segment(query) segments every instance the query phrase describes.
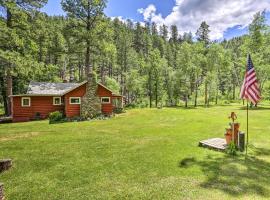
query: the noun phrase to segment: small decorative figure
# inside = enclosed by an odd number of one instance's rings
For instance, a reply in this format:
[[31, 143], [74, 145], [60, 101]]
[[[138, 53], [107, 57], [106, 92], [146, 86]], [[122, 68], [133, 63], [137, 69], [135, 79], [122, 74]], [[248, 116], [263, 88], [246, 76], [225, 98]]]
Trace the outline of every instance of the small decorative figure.
[[231, 116], [230, 114], [229, 119], [232, 119], [233, 124], [237, 118], [237, 114], [236, 116], [235, 112], [231, 112]]

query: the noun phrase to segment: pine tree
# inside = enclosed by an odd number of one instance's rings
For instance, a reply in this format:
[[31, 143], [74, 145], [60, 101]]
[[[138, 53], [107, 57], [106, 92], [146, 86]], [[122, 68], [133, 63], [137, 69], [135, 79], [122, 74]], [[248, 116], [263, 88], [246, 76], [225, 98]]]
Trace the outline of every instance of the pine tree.
[[[17, 30], [23, 29], [26, 24], [27, 16], [23, 13], [27, 12], [31, 12], [33, 9], [40, 8], [47, 3], [47, 0], [15, 0], [17, 1], [2, 0], [0, 3], [0, 7], [3, 11], [5, 20], [5, 29], [9, 35], [12, 35], [12, 37], [7, 37], [9, 41], [5, 41], [6, 46], [3, 49], [4, 53], [9, 53], [14, 54], [14, 52], [21, 54], [22, 53], [18, 47], [22, 44], [22, 38], [18, 35]], [[8, 59], [4, 59], [5, 64], [6, 62], [4, 73], [4, 81], [3, 83], [6, 89], [6, 92], [2, 91], [2, 95], [4, 96], [4, 104], [6, 116], [11, 114], [11, 101], [9, 96], [13, 94], [13, 83], [12, 72], [15, 66]], [[24, 17], [20, 18], [23, 14]], [[13, 39], [18, 38], [15, 40]]]
[[209, 26], [205, 21], [203, 21], [200, 26], [196, 33], [197, 39], [198, 41], [206, 43], [204, 44], [207, 45], [210, 43], [209, 34], [210, 33]]
[[83, 35], [85, 42], [85, 65], [86, 69], [85, 72], [87, 77], [91, 74], [93, 70], [93, 66], [91, 64], [91, 60], [90, 56], [91, 52], [91, 42], [93, 38], [92, 37], [93, 32], [97, 26], [98, 22], [100, 21], [103, 14], [103, 11], [106, 5], [106, 0], [85, 0], [87, 1], [81, 0], [62, 0], [62, 6], [64, 10], [65, 11], [66, 11], [69, 17], [74, 18], [78, 20], [78, 24], [74, 24], [74, 27], [83, 28]]
[[178, 42], [179, 36], [178, 29], [176, 25], [172, 25], [171, 28], [171, 35], [170, 42], [174, 44], [176, 44]]

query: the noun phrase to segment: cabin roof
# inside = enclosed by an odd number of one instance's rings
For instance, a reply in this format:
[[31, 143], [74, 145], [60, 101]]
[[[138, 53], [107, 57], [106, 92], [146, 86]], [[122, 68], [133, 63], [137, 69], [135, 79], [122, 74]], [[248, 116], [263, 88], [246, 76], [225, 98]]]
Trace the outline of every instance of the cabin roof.
[[32, 95], [59, 95], [61, 96], [67, 92], [76, 88], [82, 84], [78, 83], [58, 83], [40, 82], [33, 82], [31, 81], [28, 87], [27, 94]]
[[[59, 83], [41, 82], [37, 82], [31, 81], [28, 87], [27, 93], [26, 94], [16, 95], [10, 95], [13, 96], [62, 96], [87, 83], [87, 81], [86, 81], [79, 83]], [[100, 86], [106, 89], [111, 92], [113, 96], [119, 97], [122, 95], [114, 94], [112, 90], [111, 90], [105, 86], [99, 83], [98, 83]]]

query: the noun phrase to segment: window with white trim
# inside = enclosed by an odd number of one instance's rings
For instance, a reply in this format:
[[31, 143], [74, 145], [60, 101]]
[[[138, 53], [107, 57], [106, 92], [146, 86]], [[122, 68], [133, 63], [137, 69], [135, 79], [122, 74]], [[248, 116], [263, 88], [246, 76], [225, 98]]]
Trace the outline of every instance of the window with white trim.
[[79, 97], [70, 97], [70, 104], [73, 105], [77, 105], [81, 104], [81, 98]]
[[104, 104], [110, 104], [111, 102], [111, 98], [109, 97], [101, 97], [101, 103]]
[[21, 100], [21, 106], [24, 107], [30, 107], [31, 105], [31, 98], [29, 97], [22, 97]]
[[53, 105], [62, 105], [61, 97], [53, 97]]

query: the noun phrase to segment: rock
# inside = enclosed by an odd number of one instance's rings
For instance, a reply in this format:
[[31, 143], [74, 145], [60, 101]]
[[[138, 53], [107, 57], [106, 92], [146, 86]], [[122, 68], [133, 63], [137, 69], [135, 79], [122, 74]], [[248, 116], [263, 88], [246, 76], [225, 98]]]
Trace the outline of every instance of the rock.
[[12, 164], [12, 160], [10, 159], [2, 159], [4, 160], [0, 160], [0, 172], [6, 171], [7, 170], [11, 168]]
[[0, 200], [4, 200], [4, 188], [2, 187], [4, 187], [3, 183], [0, 183]]

